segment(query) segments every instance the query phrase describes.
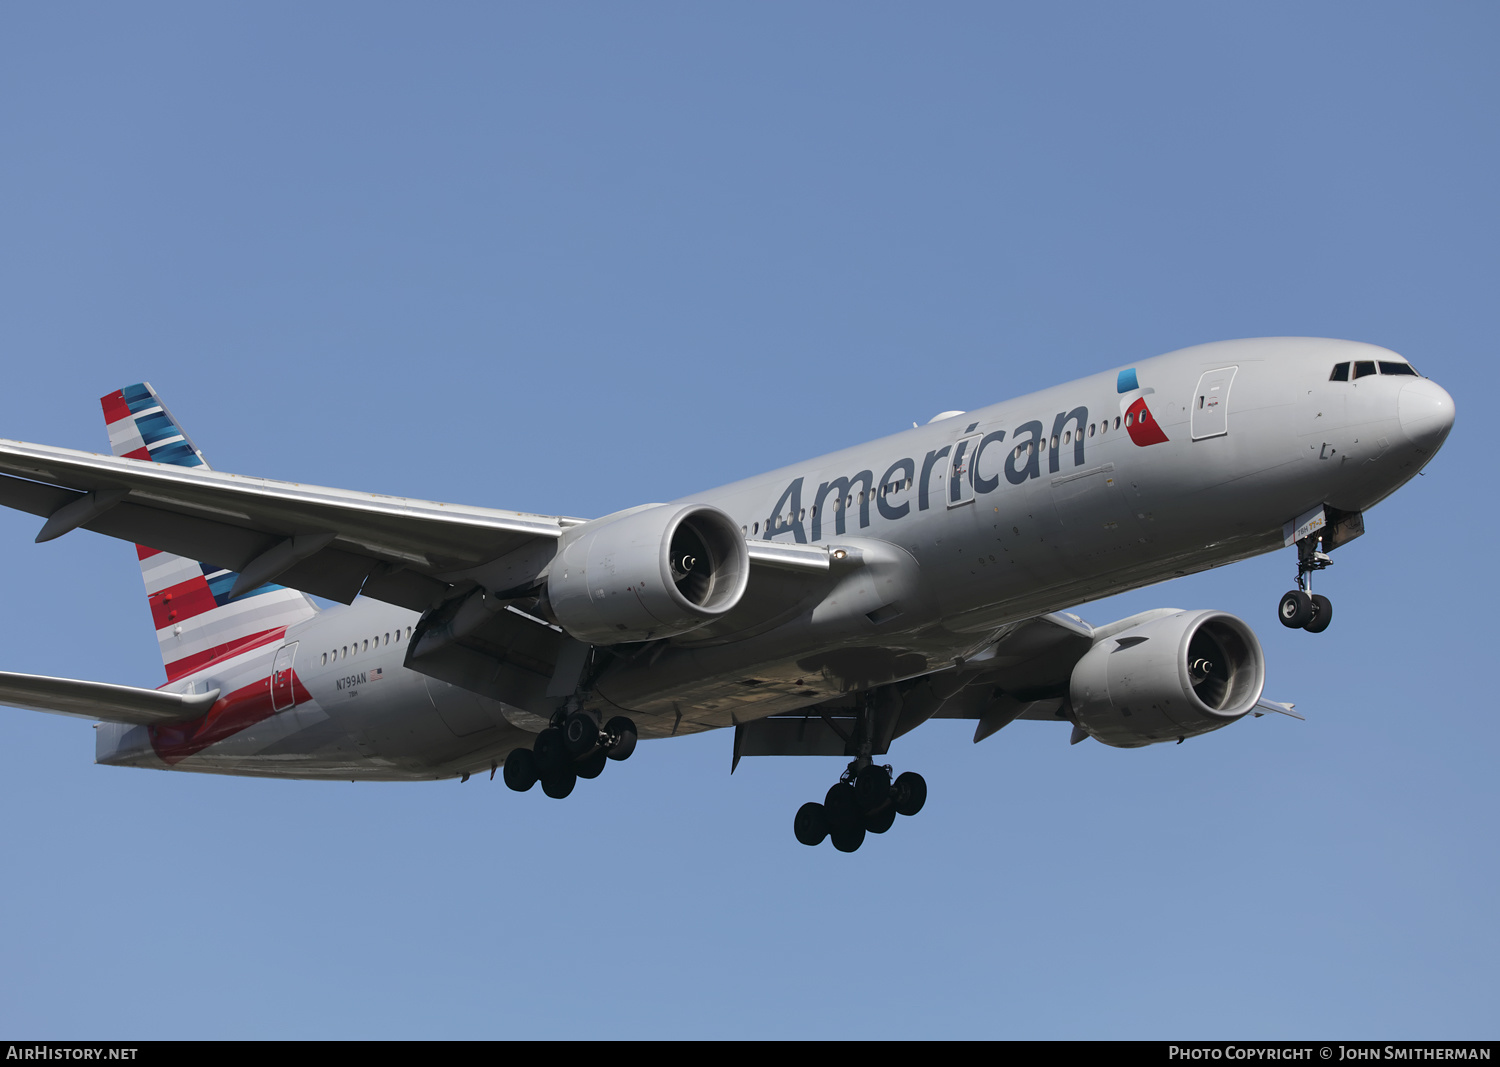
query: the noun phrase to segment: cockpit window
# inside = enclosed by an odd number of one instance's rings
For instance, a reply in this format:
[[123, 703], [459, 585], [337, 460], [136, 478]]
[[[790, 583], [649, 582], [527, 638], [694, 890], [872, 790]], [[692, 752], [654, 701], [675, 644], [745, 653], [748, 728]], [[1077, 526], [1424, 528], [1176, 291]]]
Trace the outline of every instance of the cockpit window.
[[1375, 361], [1356, 361], [1354, 364], [1354, 378], [1358, 379], [1365, 376], [1376, 374], [1376, 365]]
[[1416, 376], [1416, 371], [1409, 364], [1402, 362], [1395, 362], [1381, 361], [1379, 364], [1380, 373], [1384, 375], [1409, 375]]
[[1349, 380], [1349, 376], [1350, 362], [1342, 362], [1335, 365], [1331, 374], [1329, 380], [1343, 382]]

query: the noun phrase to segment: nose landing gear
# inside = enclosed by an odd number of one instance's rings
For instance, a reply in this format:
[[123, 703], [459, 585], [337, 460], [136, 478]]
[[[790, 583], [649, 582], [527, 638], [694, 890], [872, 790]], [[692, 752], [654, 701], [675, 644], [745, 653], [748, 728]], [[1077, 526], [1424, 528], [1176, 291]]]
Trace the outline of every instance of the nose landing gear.
[[602, 773], [609, 760], [625, 760], [634, 752], [639, 733], [632, 720], [623, 716], [612, 717], [601, 729], [593, 716], [581, 710], [554, 716], [553, 724], [538, 734], [531, 749], [516, 749], [507, 756], [503, 770], [504, 782], [513, 790], [524, 793], [540, 781], [544, 794], [555, 799], [562, 799], [572, 792], [579, 778], [594, 779]]
[[1281, 598], [1278, 608], [1278, 618], [1284, 626], [1295, 629], [1300, 628], [1316, 634], [1326, 630], [1331, 623], [1333, 615], [1332, 602], [1325, 596], [1311, 593], [1312, 574], [1332, 565], [1333, 561], [1323, 550], [1321, 535], [1310, 535], [1297, 542], [1298, 558], [1297, 589], [1288, 592]]

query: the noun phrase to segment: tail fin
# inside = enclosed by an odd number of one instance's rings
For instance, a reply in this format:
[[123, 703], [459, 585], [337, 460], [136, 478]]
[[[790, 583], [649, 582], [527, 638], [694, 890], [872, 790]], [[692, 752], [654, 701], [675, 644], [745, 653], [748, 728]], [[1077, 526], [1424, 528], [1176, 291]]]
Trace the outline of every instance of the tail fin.
[[[228, 658], [280, 639], [287, 627], [316, 615], [318, 608], [300, 592], [268, 583], [231, 601], [229, 595], [238, 574], [140, 545], [136, 547], [169, 682]], [[100, 398], [113, 452], [118, 456], [183, 466], [208, 468], [208, 464], [148, 383], [138, 383]]]

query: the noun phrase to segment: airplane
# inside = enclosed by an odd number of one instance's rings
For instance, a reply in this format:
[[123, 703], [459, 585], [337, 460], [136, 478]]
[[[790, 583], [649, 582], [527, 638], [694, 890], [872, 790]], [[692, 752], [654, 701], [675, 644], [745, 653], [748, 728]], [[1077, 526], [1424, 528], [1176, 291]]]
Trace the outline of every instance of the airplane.
[[1277, 604], [1281, 624], [1318, 634], [1332, 623], [1332, 601], [1311, 587], [1335, 550], [1364, 533], [1366, 512], [1420, 472], [1446, 440], [1456, 413], [1451, 395], [1390, 349], [1342, 340], [1291, 337], [1233, 340], [1188, 347], [973, 411], [945, 411], [923, 426], [663, 504], [645, 504], [590, 520], [361, 493], [216, 472], [149, 384], [130, 385], [101, 398], [113, 456], [0, 440], [0, 503], [43, 518], [38, 543], [82, 529], [135, 543], [168, 679], [159, 689], [0, 672], [0, 703], [95, 720], [97, 764], [302, 779], [434, 780], [502, 771], [506, 786], [562, 798], [647, 740], [732, 729], [731, 771], [747, 757], [825, 755], [850, 761], [822, 800], [803, 804], [792, 821], [796, 840], [849, 852], [924, 806], [926, 780], [883, 762], [894, 740], [934, 717], [974, 720], [976, 744], [1019, 719], [1065, 723], [1075, 744], [1090, 738], [1119, 749], [1180, 742], [1269, 711], [1302, 717], [1264, 696], [1265, 654], [1251, 627], [1226, 611], [1160, 608], [1094, 627], [1065, 608], [1276, 550], [1296, 551], [1296, 585]]

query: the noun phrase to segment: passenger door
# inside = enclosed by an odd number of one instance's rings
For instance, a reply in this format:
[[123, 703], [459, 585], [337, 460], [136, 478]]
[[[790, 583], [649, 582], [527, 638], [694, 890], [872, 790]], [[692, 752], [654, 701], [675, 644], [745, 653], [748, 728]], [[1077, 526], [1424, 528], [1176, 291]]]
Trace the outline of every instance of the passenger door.
[[973, 502], [974, 497], [974, 485], [972, 473], [974, 454], [983, 435], [976, 434], [960, 440], [954, 445], [949, 459], [948, 496], [947, 504], [950, 508]]
[[1190, 420], [1192, 440], [1199, 440], [1227, 434], [1228, 398], [1237, 367], [1228, 367], [1205, 372], [1200, 378], [1193, 402]]
[[278, 650], [272, 667], [271, 682], [272, 706], [274, 711], [290, 710], [295, 705], [295, 697], [293, 681], [293, 665], [298, 642], [292, 642], [283, 646]]

